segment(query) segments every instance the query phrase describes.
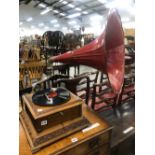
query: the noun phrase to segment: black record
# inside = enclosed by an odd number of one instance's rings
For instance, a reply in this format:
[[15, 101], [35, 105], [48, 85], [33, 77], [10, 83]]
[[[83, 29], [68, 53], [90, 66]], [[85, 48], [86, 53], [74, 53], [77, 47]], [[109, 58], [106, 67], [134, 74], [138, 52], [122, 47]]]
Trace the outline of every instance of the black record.
[[69, 91], [64, 88], [58, 88], [55, 90], [50, 89], [42, 90], [37, 92], [32, 96], [32, 100], [34, 104], [41, 106], [53, 106], [65, 103], [69, 100], [70, 100], [70, 95]]

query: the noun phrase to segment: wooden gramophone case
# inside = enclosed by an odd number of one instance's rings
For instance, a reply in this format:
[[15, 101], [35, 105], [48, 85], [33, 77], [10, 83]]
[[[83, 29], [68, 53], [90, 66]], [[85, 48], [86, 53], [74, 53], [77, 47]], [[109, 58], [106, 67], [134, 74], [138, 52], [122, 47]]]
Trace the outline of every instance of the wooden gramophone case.
[[41, 106], [35, 105], [32, 101], [32, 95], [34, 94], [27, 94], [23, 96], [23, 110], [20, 115], [20, 119], [25, 130], [27, 137], [28, 140], [31, 147], [32, 152], [36, 152], [37, 151], [42, 147], [46, 145], [54, 142], [60, 139], [86, 127], [90, 124], [89, 123], [87, 119], [83, 117], [82, 110], [82, 105], [83, 101], [78, 97], [71, 93], [70, 92], [71, 98], [68, 102], [67, 102], [63, 104], [55, 106]]

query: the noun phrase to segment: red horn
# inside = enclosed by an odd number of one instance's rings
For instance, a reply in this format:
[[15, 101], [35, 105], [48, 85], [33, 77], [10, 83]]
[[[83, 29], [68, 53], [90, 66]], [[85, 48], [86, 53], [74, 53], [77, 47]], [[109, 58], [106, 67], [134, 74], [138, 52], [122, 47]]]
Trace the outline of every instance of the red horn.
[[123, 31], [120, 17], [118, 13], [115, 9], [111, 9], [109, 14], [108, 17], [105, 30], [100, 36], [90, 43], [79, 49], [73, 51], [69, 51], [64, 54], [53, 57], [50, 59], [54, 62], [60, 62], [76, 64], [80, 64], [92, 67], [104, 72], [108, 75], [108, 78], [112, 87], [116, 94], [119, 94], [121, 90], [123, 84], [124, 78], [124, 55], [125, 51], [124, 42], [124, 35]]

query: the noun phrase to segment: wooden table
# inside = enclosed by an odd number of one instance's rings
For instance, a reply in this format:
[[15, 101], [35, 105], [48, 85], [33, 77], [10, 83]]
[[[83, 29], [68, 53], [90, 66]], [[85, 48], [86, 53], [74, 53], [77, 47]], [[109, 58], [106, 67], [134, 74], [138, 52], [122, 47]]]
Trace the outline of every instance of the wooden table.
[[[54, 155], [52, 154], [59, 155], [57, 154], [66, 155], [87, 155], [85, 154], [92, 155], [108, 155], [110, 151], [110, 139], [111, 135], [112, 127], [107, 124], [102, 118], [102, 120], [84, 104], [83, 105], [83, 112], [85, 117], [91, 122], [91, 126], [95, 124], [96, 124], [96, 127], [87, 130], [83, 130], [75, 133], [52, 144], [40, 150], [39, 152], [35, 153], [35, 155]], [[20, 136], [19, 141], [20, 139], [19, 150], [19, 155], [32, 155], [28, 142], [26, 138], [24, 130], [21, 124], [20, 125]]]

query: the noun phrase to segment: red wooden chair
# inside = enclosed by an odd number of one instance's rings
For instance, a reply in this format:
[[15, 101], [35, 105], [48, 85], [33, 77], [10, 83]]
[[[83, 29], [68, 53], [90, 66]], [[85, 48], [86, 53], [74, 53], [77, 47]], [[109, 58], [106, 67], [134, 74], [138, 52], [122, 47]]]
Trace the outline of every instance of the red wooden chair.
[[[89, 103], [89, 108], [90, 106], [93, 110], [97, 111], [100, 111], [110, 109], [115, 106], [116, 102], [117, 96], [113, 91], [110, 85], [108, 80], [105, 81], [99, 84], [94, 84], [93, 89], [92, 99]], [[99, 88], [100, 88], [100, 91], [96, 90]]]
[[122, 91], [119, 97], [118, 104], [122, 104], [126, 102], [128, 102], [126, 101], [133, 99], [131, 100], [135, 99], [135, 78], [134, 74], [127, 74], [129, 75], [125, 75], [124, 82], [123, 86]]

